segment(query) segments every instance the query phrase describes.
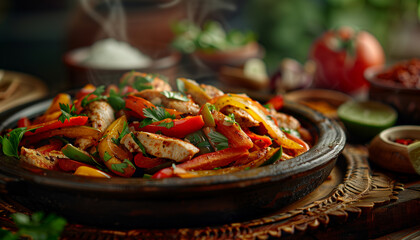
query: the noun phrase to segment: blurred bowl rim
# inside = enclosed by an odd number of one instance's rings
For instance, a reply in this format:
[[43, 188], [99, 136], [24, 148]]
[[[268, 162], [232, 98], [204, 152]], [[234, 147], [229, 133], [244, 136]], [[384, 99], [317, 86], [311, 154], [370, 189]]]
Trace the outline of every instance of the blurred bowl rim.
[[306, 100], [310, 99], [325, 100], [332, 100], [337, 102], [341, 104], [353, 99], [352, 97], [346, 94], [339, 91], [335, 90], [316, 88], [309, 88], [307, 89], [303, 89], [292, 91], [288, 93], [284, 96], [286, 100], [297, 102]]

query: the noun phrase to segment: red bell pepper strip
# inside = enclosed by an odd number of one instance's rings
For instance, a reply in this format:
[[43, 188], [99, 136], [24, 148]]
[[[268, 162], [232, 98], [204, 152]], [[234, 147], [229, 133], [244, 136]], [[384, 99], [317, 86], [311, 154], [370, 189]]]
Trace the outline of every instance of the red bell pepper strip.
[[[39, 124], [33, 125], [30, 126], [25, 134], [25, 136], [29, 136], [40, 133], [48, 131], [55, 129], [73, 126], [82, 126], [86, 124], [88, 120], [88, 116], [75, 116], [77, 117], [72, 117], [69, 119], [67, 119], [63, 122], [56, 120], [51, 121]], [[33, 131], [30, 130], [33, 129]]]
[[142, 168], [152, 168], [167, 162], [167, 160], [160, 158], [152, 158], [144, 156], [142, 153], [138, 153], [134, 158], [134, 163], [137, 167]]
[[[133, 122], [130, 126], [134, 127], [138, 131], [143, 131], [153, 133], [160, 132], [166, 136], [179, 138], [183, 138], [189, 134], [195, 132], [199, 130], [204, 127], [204, 122], [202, 116], [198, 115], [199, 116], [190, 116], [180, 119], [167, 119], [157, 122], [151, 124], [144, 127], [140, 127], [140, 122]], [[173, 122], [173, 126], [171, 128], [167, 128], [164, 126], [160, 126], [158, 125], [164, 122]]]
[[[187, 170], [208, 170], [220, 167], [226, 166], [231, 163], [239, 159], [247, 158], [249, 154], [248, 150], [244, 148], [228, 148], [226, 149], [201, 155], [190, 160], [177, 165], [175, 166]], [[173, 176], [173, 167], [169, 167], [164, 169], [163, 169], [153, 175], [152, 178], [165, 178]]]
[[243, 129], [244, 131], [250, 138], [254, 144], [261, 148], [265, 148], [271, 145], [272, 144], [272, 140], [268, 136], [260, 135], [257, 134], [253, 132], [248, 129]]
[[273, 108], [277, 111], [281, 109], [283, 107], [284, 103], [284, 101], [283, 96], [279, 95], [277, 95], [275, 96], [269, 100], [266, 104]]
[[86, 85], [76, 93], [75, 98], [76, 99], [80, 99], [80, 101], [86, 96], [91, 93], [95, 91], [96, 89], [96, 87], [95, 86], [91, 84], [88, 84]]
[[222, 134], [228, 139], [228, 143], [230, 148], [244, 148], [249, 149], [253, 147], [253, 143], [251, 140], [238, 124], [234, 123], [230, 123], [226, 121], [226, 116], [220, 112], [215, 110], [212, 114], [216, 124], [216, 130]]
[[83, 166], [90, 166], [90, 165], [77, 161], [69, 159], [61, 158], [59, 158], [58, 161], [58, 166], [60, 170], [67, 172], [74, 172], [78, 167]]
[[30, 120], [26, 117], [22, 117], [22, 118], [18, 120], [17, 125], [18, 128], [25, 127], [29, 127], [31, 124]]
[[[126, 112], [128, 113], [127, 114], [134, 117], [142, 119], [147, 118], [144, 114], [143, 110], [149, 108], [153, 108], [157, 107], [154, 104], [147, 100], [143, 98], [132, 95], [128, 95], [125, 100], [126, 104], [126, 108], [130, 110]], [[173, 115], [177, 118], [181, 118], [179, 117], [184, 113], [175, 110], [173, 109], [169, 109], [165, 108], [165, 109], [169, 114]]]
[[60, 140], [56, 139], [51, 139], [50, 138], [49, 143], [50, 144], [44, 145], [36, 149], [38, 151], [44, 154], [48, 153], [54, 150], [60, 150], [62, 148], [63, 144], [64, 143]]
[[146, 117], [143, 112], [144, 109], [155, 107], [155, 105], [145, 99], [138, 97], [130, 95], [128, 96], [127, 96], [125, 100], [126, 104], [126, 108], [131, 110], [132, 111], [136, 114], [135, 117], [146, 118]]

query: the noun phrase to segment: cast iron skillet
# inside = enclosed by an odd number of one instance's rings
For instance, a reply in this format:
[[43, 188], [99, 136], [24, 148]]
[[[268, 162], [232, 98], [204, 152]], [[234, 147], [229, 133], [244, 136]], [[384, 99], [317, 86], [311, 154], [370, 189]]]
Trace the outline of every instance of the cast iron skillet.
[[[316, 144], [307, 152], [293, 159], [272, 165], [225, 175], [188, 179], [177, 179], [150, 180], [135, 178], [127, 179], [123, 178], [101, 179], [81, 177], [59, 172], [46, 170], [23, 164], [14, 158], [0, 155], [0, 183], [4, 184], [5, 188], [12, 199], [34, 211], [54, 212], [64, 217], [70, 222], [94, 226], [113, 228], [133, 228], [144, 227], [153, 228], [186, 227], [212, 225], [247, 220], [265, 215], [289, 204], [308, 194], [323, 182], [329, 174], [335, 164], [336, 159], [345, 146], [345, 134], [337, 123], [306, 107], [293, 102], [285, 102], [284, 111], [298, 118], [315, 136]], [[42, 113], [49, 106], [51, 98], [26, 105], [0, 114], [0, 129], [15, 127], [16, 120], [24, 116], [33, 117]]]

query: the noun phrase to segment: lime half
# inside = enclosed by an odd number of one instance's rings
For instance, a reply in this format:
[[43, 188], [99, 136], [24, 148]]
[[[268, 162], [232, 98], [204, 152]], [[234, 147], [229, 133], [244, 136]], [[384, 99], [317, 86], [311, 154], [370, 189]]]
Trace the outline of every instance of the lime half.
[[340, 119], [346, 127], [350, 136], [354, 136], [361, 137], [365, 139], [369, 139], [373, 137], [379, 133], [383, 130], [392, 126], [395, 124], [397, 117], [397, 112], [391, 107], [382, 103], [374, 101], [349, 101], [339, 106], [337, 113]]
[[420, 175], [420, 141], [416, 142], [415, 142], [409, 145], [408, 146], [408, 153], [410, 161], [416, 173]]

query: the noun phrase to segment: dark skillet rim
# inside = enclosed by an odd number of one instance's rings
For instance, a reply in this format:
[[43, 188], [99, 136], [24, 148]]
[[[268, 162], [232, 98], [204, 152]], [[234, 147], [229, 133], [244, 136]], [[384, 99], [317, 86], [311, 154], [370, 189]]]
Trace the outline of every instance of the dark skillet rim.
[[[24, 168], [16, 161], [10, 161], [13, 159], [0, 154], [0, 159], [6, 160], [0, 167], [0, 177], [5, 181], [23, 181], [44, 186], [77, 191], [102, 192], [118, 192], [123, 193], [146, 192], [151, 193], [165, 191], [208, 191], [220, 189], [235, 188], [240, 188], [273, 182], [277, 182], [295, 175], [301, 174], [325, 165], [331, 161], [335, 160], [344, 148], [346, 140], [345, 133], [338, 123], [303, 105], [297, 103], [285, 101], [285, 109], [305, 119], [316, 127], [318, 136], [317, 143], [307, 152], [291, 160], [281, 162], [277, 164], [224, 175], [185, 179], [176, 178], [156, 180], [152, 180], [137, 178], [90, 179], [61, 172], [46, 170], [30, 166], [28, 167], [39, 173], [35, 173]], [[46, 98], [14, 108], [0, 114], [0, 119], [4, 120], [0, 126], [0, 131], [7, 127], [13, 127], [13, 123], [22, 116], [29, 115], [34, 112], [33, 108], [43, 108], [45, 110], [52, 98]]]

